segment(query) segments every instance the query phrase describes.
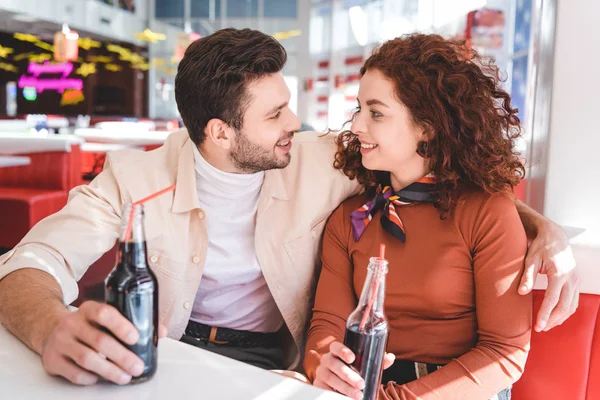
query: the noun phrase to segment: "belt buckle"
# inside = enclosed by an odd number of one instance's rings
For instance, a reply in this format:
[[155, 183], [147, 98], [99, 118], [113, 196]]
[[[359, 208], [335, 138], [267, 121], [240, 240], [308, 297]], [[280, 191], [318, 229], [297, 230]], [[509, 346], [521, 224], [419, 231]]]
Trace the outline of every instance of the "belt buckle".
[[227, 344], [229, 343], [228, 341], [224, 341], [218, 340], [216, 339], [218, 328], [213, 326], [212, 325], [210, 332], [208, 340], [209, 342], [214, 344], [221, 345]]

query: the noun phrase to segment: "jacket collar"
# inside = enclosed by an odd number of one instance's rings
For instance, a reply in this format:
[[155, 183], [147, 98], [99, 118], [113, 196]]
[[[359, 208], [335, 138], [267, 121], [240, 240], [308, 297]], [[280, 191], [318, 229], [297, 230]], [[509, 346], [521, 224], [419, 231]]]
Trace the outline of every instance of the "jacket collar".
[[[176, 183], [172, 212], [177, 213], [187, 212], [200, 207], [197, 193], [194, 157], [194, 147], [195, 145], [191, 139], [187, 139], [180, 151], [177, 172]], [[285, 187], [284, 178], [282, 169], [274, 169], [265, 172], [265, 176], [260, 195], [261, 198], [274, 198], [285, 201], [289, 200], [289, 196]]]
[[181, 149], [179, 156], [177, 172], [175, 194], [172, 208], [172, 212], [177, 213], [187, 212], [200, 207], [197, 194], [194, 158], [193, 153], [193, 146], [195, 146], [192, 140], [188, 138]]

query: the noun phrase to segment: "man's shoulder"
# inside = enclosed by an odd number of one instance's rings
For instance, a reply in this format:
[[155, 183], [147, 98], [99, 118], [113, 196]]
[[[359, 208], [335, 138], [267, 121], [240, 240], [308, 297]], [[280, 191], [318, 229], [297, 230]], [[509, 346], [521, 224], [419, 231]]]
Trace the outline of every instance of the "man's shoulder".
[[309, 170], [318, 169], [324, 173], [331, 172], [331, 173], [338, 172], [333, 166], [337, 147], [335, 139], [336, 135], [332, 133], [325, 134], [311, 131], [305, 131], [296, 134], [294, 138], [291, 153], [291, 162], [289, 166], [289, 170]]
[[[186, 144], [190, 140], [186, 130], [172, 132], [167, 138], [162, 146], [156, 149], [148, 151], [129, 149], [108, 153], [104, 169], [111, 174], [121, 191], [128, 193], [129, 198], [141, 198], [163, 187], [169, 186], [175, 182], [178, 171], [179, 161]], [[189, 157], [194, 158], [190, 153]]]
[[296, 134], [294, 137], [292, 149], [292, 156], [296, 153], [311, 153], [316, 157], [325, 158], [333, 160], [337, 149], [337, 144], [336, 142], [337, 134], [332, 132], [328, 133], [324, 133], [312, 131], [304, 131]]
[[120, 172], [129, 170], [150, 169], [161, 169], [166, 167], [177, 166], [179, 155], [185, 143], [190, 139], [186, 129], [171, 132], [162, 146], [154, 150], [146, 151], [135, 149], [128, 149], [116, 151], [108, 153], [107, 158], [113, 171]]
[[309, 146], [332, 147], [336, 147], [335, 139], [338, 135], [334, 132], [329, 132], [325, 133], [313, 131], [303, 131], [295, 134], [294, 139], [294, 143], [299, 146]]

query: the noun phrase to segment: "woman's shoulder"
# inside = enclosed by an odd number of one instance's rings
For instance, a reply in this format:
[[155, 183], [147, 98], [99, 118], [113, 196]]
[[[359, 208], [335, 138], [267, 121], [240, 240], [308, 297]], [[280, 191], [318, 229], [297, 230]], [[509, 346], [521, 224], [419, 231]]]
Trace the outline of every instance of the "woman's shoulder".
[[330, 217], [328, 221], [329, 229], [333, 228], [346, 230], [350, 229], [350, 216], [352, 212], [356, 210], [367, 202], [369, 198], [365, 193], [362, 193], [351, 197], [342, 202], [333, 212]]
[[479, 188], [464, 188], [459, 191], [457, 198], [457, 204], [456, 209], [458, 213], [477, 216], [483, 212], [490, 212], [494, 213], [499, 212], [505, 212], [513, 210], [516, 212], [515, 197], [510, 193], [489, 193]]
[[456, 207], [455, 222], [466, 240], [472, 244], [478, 242], [481, 236], [493, 231], [503, 232], [509, 235], [525, 237], [523, 227], [518, 214], [514, 200], [514, 196], [509, 193], [495, 193], [491, 194], [479, 189], [469, 189], [461, 192], [458, 198], [458, 203]]

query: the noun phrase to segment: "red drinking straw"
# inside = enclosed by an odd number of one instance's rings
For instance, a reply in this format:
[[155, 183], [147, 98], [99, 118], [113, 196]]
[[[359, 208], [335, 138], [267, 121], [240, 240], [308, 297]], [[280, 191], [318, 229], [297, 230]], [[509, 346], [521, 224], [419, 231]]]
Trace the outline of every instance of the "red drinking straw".
[[159, 191], [133, 203], [131, 207], [130, 214], [128, 218], [128, 221], [125, 234], [124, 241], [128, 241], [130, 237], [132, 228], [132, 223], [135, 207], [155, 198], [163, 194], [171, 191], [175, 189], [175, 185], [172, 185]]
[[[374, 279], [376, 279], [367, 307], [363, 315], [363, 317], [359, 326], [359, 331], [364, 330], [367, 320], [373, 306], [378, 290], [379, 282], [380, 282], [379, 278], [379, 274], [381, 273], [380, 269], [377, 269], [377, 274], [374, 274]], [[385, 260], [385, 244], [380, 244], [380, 249], [379, 260]]]

